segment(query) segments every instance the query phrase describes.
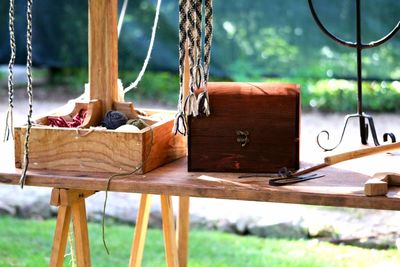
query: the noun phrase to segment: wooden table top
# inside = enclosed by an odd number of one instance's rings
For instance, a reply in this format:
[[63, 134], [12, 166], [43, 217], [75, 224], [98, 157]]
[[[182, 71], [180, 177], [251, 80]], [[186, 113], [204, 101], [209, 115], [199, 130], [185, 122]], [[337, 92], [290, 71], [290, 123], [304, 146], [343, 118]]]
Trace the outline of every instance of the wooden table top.
[[[291, 185], [278, 187], [269, 186], [267, 178], [238, 179], [239, 174], [231, 173], [202, 173], [186, 171], [186, 158], [180, 159], [143, 175], [132, 175], [113, 179], [110, 185], [110, 191], [121, 192], [131, 192], [183, 196], [204, 197], [272, 202], [305, 204], [348, 207], [393, 210], [400, 210], [400, 187], [391, 187], [386, 197], [365, 197], [363, 191], [364, 184], [374, 173], [387, 171], [400, 173], [400, 156], [396, 154], [382, 154], [349, 161], [317, 171], [318, 174], [326, 175], [322, 178]], [[30, 170], [26, 182], [26, 186], [34, 186], [102, 191], [106, 189], [107, 181], [110, 174], [81, 173], [52, 171], [44, 171]], [[9, 184], [19, 184], [20, 170], [14, 167], [13, 160], [12, 145], [6, 147], [3, 143], [0, 147], [1, 154], [0, 158], [2, 163], [0, 167], [0, 183]], [[302, 162], [303, 167], [318, 163], [319, 162]]]

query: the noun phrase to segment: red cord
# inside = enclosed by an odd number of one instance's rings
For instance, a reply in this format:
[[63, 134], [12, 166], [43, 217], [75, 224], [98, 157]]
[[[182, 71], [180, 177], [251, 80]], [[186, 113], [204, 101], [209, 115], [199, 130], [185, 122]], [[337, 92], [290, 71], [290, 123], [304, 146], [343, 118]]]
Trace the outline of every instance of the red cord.
[[72, 119], [72, 121], [67, 121], [64, 117], [58, 116], [60, 117], [50, 117], [50, 116], [47, 118], [50, 126], [57, 127], [71, 128], [75, 128], [79, 126], [83, 123], [87, 113], [87, 110], [83, 109], [81, 109]]

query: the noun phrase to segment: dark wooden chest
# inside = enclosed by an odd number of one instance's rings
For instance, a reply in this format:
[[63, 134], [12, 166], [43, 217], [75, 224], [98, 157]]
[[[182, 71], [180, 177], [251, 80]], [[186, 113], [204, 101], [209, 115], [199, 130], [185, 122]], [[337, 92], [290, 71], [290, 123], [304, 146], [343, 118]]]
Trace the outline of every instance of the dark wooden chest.
[[298, 85], [287, 84], [243, 83], [225, 82], [221, 83], [208, 83], [211, 114], [209, 117], [189, 117], [188, 153], [188, 171], [245, 172], [277, 172], [280, 168], [299, 169], [299, 136], [300, 114], [300, 91]]

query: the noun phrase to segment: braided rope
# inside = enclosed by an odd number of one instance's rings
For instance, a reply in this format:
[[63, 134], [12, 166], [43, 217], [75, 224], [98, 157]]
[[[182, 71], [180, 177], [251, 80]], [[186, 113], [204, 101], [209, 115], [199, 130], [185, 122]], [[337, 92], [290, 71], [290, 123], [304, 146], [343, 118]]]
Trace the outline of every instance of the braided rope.
[[195, 89], [195, 69], [194, 71], [195, 63], [195, 57], [196, 41], [195, 37], [196, 33], [196, 8], [198, 0], [194, 0], [194, 1], [189, 2], [193, 4], [189, 6], [188, 11], [188, 25], [187, 36], [189, 45], [188, 50], [189, 63], [190, 71], [190, 80], [189, 84], [190, 92], [185, 101], [184, 108], [185, 113], [187, 116], [190, 115], [197, 116], [196, 107], [196, 97], [194, 93]]
[[26, 174], [28, 169], [29, 163], [29, 143], [32, 124], [32, 120], [31, 122], [33, 108], [32, 106], [33, 102], [33, 98], [32, 75], [32, 8], [33, 0], [27, 0], [27, 61], [26, 65], [27, 73], [27, 86], [28, 102], [29, 108], [27, 116], [27, 128], [25, 137], [24, 150], [24, 156], [23, 169], [20, 180], [20, 185], [22, 189], [24, 185], [26, 178]]
[[211, 56], [212, 36], [213, 28], [212, 24], [213, 20], [213, 15], [212, 0], [204, 0], [205, 12], [205, 25], [204, 48], [204, 61], [202, 83], [203, 81], [203, 91], [198, 97], [198, 109], [200, 114], [204, 114], [208, 117], [210, 114], [210, 110], [208, 92], [207, 86], [209, 77], [209, 68]]
[[175, 122], [173, 131], [176, 135], [179, 131], [180, 134], [185, 135], [187, 134], [186, 128], [185, 113], [183, 109], [184, 85], [184, 65], [185, 61], [186, 51], [185, 47], [187, 39], [188, 10], [188, 6], [189, 0], [180, 0], [179, 3], [179, 89], [179, 94], [178, 105], [177, 107], [178, 111], [175, 117]]
[[[211, 0], [205, 0], [205, 23], [204, 54], [204, 80], [205, 86], [208, 82], [209, 74], [209, 69], [211, 57], [212, 36], [213, 34], [213, 1]], [[205, 87], [205, 91], [207, 89], [206, 85]]]
[[12, 138], [14, 137], [13, 130], [13, 110], [14, 106], [13, 102], [14, 94], [13, 71], [15, 63], [16, 55], [16, 44], [15, 37], [14, 18], [15, 20], [14, 11], [14, 0], [10, 0], [9, 13], [9, 26], [10, 44], [11, 54], [8, 66], [8, 84], [9, 108], [7, 112], [6, 119], [6, 123], [4, 137], [4, 142], [8, 140], [11, 131]]

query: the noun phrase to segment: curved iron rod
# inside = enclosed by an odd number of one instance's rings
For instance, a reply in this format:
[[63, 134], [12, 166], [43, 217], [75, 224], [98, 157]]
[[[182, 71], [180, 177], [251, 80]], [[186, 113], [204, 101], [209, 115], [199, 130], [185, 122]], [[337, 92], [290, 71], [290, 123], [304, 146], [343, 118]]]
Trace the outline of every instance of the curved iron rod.
[[394, 36], [396, 35], [396, 34], [400, 29], [400, 20], [398, 23], [392, 31], [387, 34], [387, 35], [380, 39], [376, 41], [368, 43], [369, 44], [363, 44], [362, 47], [363, 49], [367, 48], [371, 48], [376, 47], [384, 43], [390, 39]]
[[355, 48], [357, 47], [356, 43], [345, 41], [337, 37], [330, 32], [326, 28], [322, 23], [319, 18], [315, 10], [312, 0], [308, 0], [309, 6], [313, 17], [315, 21], [321, 30], [329, 37], [338, 43], [344, 46]]
[[[345, 118], [345, 122], [339, 142], [334, 146], [330, 148], [327, 148], [322, 145], [320, 141], [320, 137], [323, 133], [327, 135], [327, 139], [329, 140], [330, 136], [329, 132], [325, 130], [321, 131], [317, 136], [317, 142], [318, 146], [326, 152], [327, 151], [331, 151], [335, 149], [342, 143], [343, 139], [348, 123], [349, 119], [354, 118], [360, 118], [367, 119], [368, 122], [367, 127], [371, 128], [371, 133], [373, 140], [375, 146], [380, 146], [375, 128], [373, 118], [369, 115], [364, 113], [362, 114], [351, 114], [346, 116]], [[387, 142], [390, 137], [392, 143], [396, 142], [396, 138], [394, 134], [392, 133], [384, 133], [383, 138], [383, 142]]]
[[320, 132], [317, 136], [317, 142], [318, 146], [326, 152], [327, 151], [331, 151], [337, 148], [342, 142], [347, 125], [350, 118], [356, 117], [360, 117], [360, 115], [358, 114], [349, 114], [351, 115], [346, 115], [345, 120], [345, 122], [340, 139], [338, 143], [334, 146], [330, 148], [327, 148], [322, 145], [321, 146], [320, 138], [321, 134], [325, 133], [327, 136], [327, 140], [329, 140], [330, 135], [328, 131], [324, 130]]

